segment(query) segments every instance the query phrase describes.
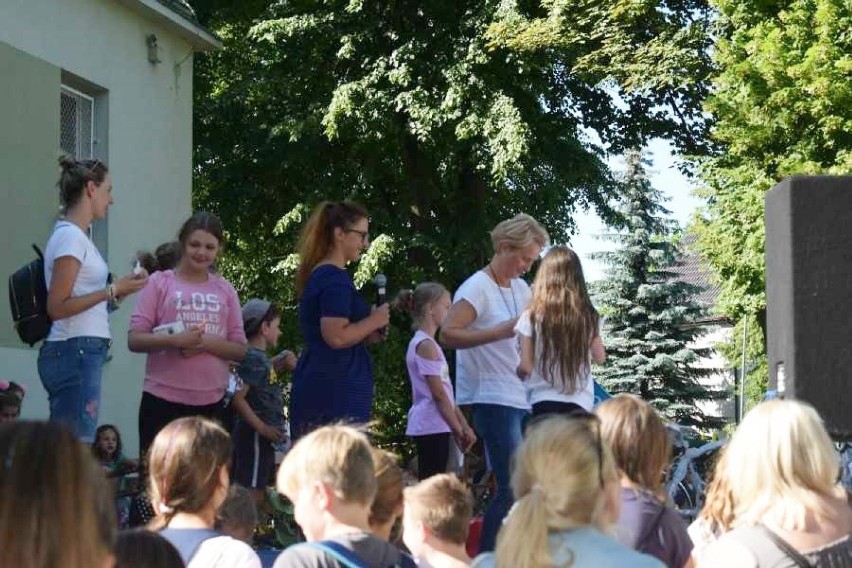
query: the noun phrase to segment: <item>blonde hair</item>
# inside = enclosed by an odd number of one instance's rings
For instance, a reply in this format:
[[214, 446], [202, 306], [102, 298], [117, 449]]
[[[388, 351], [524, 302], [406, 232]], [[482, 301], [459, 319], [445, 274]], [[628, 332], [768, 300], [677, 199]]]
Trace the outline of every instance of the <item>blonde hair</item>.
[[464, 544], [468, 536], [469, 526], [473, 511], [473, 498], [469, 489], [454, 474], [439, 474], [428, 478], [415, 485], [404, 490], [405, 507], [413, 519], [423, 523], [437, 539], [454, 544]]
[[22, 421], [3, 425], [0, 431], [0, 542], [3, 565], [21, 568], [88, 568], [102, 564], [112, 551], [116, 535], [113, 496], [103, 472], [87, 448], [78, 442], [72, 434], [56, 423]]
[[521, 213], [496, 225], [490, 234], [494, 250], [498, 251], [502, 243], [513, 249], [521, 249], [536, 244], [542, 247], [548, 245], [550, 240], [547, 232], [534, 218], [529, 215]]
[[399, 292], [394, 302], [394, 307], [405, 310], [412, 318], [415, 329], [420, 326], [424, 320], [426, 307], [439, 301], [445, 294], [449, 294], [448, 290], [440, 283], [432, 282], [425, 282], [418, 285], [414, 290], [404, 289]]
[[655, 409], [638, 396], [630, 394], [619, 394], [605, 401], [596, 408], [595, 413], [600, 419], [602, 437], [612, 452], [616, 467], [632, 482], [651, 492], [660, 492], [663, 483], [662, 473], [669, 463], [672, 450], [671, 442], [664, 423]]
[[726, 452], [723, 475], [736, 482], [730, 485], [734, 506], [736, 525], [755, 525], [768, 520], [780, 528], [787, 530], [804, 530], [807, 514], [828, 515], [821, 504], [823, 498], [835, 496], [835, 485], [840, 465], [839, 458], [816, 410], [806, 403], [788, 400], [771, 400], [758, 405], [747, 414], [733, 436]]
[[159, 432], [152, 443], [148, 456], [148, 470], [149, 494], [153, 505], [158, 514], [150, 527], [157, 529], [165, 527], [179, 511], [192, 514], [202, 512], [210, 503], [220, 485], [221, 469], [230, 465], [232, 451], [230, 437], [220, 425], [206, 418], [192, 416], [174, 420]]
[[585, 418], [557, 415], [546, 418], [528, 428], [526, 438], [517, 451], [512, 479], [513, 492], [517, 501], [499, 533], [495, 553], [497, 568], [550, 568], [553, 564], [548, 543], [548, 532], [591, 525], [605, 530], [605, 513], [607, 502], [607, 484], [617, 482], [617, 475], [610, 452], [600, 438], [597, 420], [592, 414]]
[[351, 201], [333, 202], [326, 201], [319, 204], [311, 215], [302, 231], [298, 246], [300, 261], [295, 278], [296, 295], [300, 298], [312, 271], [328, 254], [334, 246], [334, 230], [338, 228], [347, 229], [368, 215], [364, 207]]
[[543, 259], [532, 286], [532, 298], [528, 307], [533, 331], [533, 339], [540, 354], [538, 368], [544, 379], [557, 390], [564, 393], [574, 393], [582, 387], [580, 381], [586, 374], [590, 366], [590, 350], [593, 339], [598, 335], [598, 315], [589, 297], [579, 257], [567, 246], [552, 247]]
[[713, 477], [707, 486], [705, 501], [698, 517], [703, 522], [709, 537], [727, 532], [731, 529], [734, 519], [734, 505], [731, 482], [726, 475], [727, 460], [726, 458], [727, 452], [723, 449], [715, 466]]
[[372, 453], [375, 469], [375, 476], [377, 484], [377, 489], [372, 504], [369, 516], [369, 525], [374, 526], [384, 525], [392, 519], [399, 509], [403, 501], [403, 491], [404, 487], [403, 472], [399, 466], [397, 456], [383, 449], [373, 448]]
[[371, 505], [377, 490], [377, 484], [371, 447], [366, 435], [351, 426], [331, 425], [317, 429], [301, 438], [284, 458], [277, 475], [277, 488], [293, 501], [296, 497], [300, 489], [313, 482], [318, 481], [328, 485], [339, 499], [345, 502]]

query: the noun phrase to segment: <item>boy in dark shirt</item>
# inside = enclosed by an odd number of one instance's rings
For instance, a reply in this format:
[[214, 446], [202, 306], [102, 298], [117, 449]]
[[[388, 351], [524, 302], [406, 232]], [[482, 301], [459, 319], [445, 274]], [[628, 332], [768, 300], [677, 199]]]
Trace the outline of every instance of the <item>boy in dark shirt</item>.
[[270, 360], [265, 351], [277, 344], [280, 334], [280, 314], [276, 306], [265, 300], [255, 298], [248, 301], [242, 309], [244, 328], [249, 346], [245, 357], [236, 371], [243, 382], [243, 387], [234, 396], [233, 405], [238, 417], [232, 434], [234, 445], [234, 464], [232, 481], [250, 489], [260, 512], [262, 511], [265, 498], [265, 488], [271, 482], [275, 467], [275, 444], [285, 440], [285, 424], [283, 410], [283, 394], [281, 386], [272, 380], [276, 372], [295, 368], [295, 356], [288, 350]]
[[369, 520], [371, 506], [377, 490], [377, 482], [371, 446], [364, 434], [350, 426], [334, 425], [322, 427], [299, 439], [284, 459], [278, 472], [277, 489], [290, 499], [294, 506], [294, 515], [308, 542], [288, 547], [277, 558], [273, 568], [343, 568], [347, 566], [360, 566], [366, 568], [416, 568], [413, 560], [390, 543], [371, 534]]

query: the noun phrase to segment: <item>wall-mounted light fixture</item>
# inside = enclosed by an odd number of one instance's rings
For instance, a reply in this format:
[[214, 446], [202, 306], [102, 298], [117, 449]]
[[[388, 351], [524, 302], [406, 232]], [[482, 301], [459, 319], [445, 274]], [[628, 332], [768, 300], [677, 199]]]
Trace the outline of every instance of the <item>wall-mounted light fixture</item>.
[[146, 41], [148, 49], [148, 61], [153, 64], [156, 64], [162, 61], [160, 57], [161, 48], [160, 47], [156, 35], [151, 34], [146, 36]]

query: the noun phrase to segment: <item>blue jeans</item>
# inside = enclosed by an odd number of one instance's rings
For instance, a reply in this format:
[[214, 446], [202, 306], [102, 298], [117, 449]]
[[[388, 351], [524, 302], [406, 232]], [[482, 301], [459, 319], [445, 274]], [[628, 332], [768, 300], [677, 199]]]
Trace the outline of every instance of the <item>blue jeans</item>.
[[63, 423], [84, 443], [93, 443], [98, 421], [101, 386], [102, 368], [111, 343], [108, 339], [97, 337], [77, 337], [59, 341], [45, 341], [40, 350], [38, 360], [38, 372], [43, 385], [48, 394], [50, 409], [50, 420]]
[[488, 508], [484, 514], [480, 546], [480, 552], [494, 551], [497, 534], [504, 518], [513, 504], [513, 497], [510, 484], [511, 474], [511, 459], [522, 441], [523, 423], [529, 415], [528, 411], [512, 407], [492, 404], [474, 404], [472, 408], [474, 427], [484, 442], [486, 451], [496, 482], [496, 492]]

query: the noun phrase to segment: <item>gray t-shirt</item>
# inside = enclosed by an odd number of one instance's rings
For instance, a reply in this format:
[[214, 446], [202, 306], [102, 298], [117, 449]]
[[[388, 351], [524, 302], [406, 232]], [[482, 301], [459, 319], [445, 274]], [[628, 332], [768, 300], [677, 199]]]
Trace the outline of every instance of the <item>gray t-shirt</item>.
[[[554, 566], [570, 565], [574, 568], [660, 568], [664, 567], [656, 558], [632, 550], [592, 527], [578, 528], [550, 534], [548, 538], [551, 557]], [[492, 568], [496, 565], [494, 553], [486, 553], [477, 557], [470, 568]]]
[[272, 366], [270, 360], [263, 351], [254, 347], [249, 347], [245, 357], [239, 366], [237, 372], [241, 379], [250, 387], [245, 400], [258, 417], [265, 423], [273, 426], [280, 427], [284, 426], [283, 405], [283, 395], [281, 386], [270, 382], [270, 377]]
[[[339, 544], [357, 556], [363, 565], [372, 568], [391, 568], [403, 565], [403, 553], [393, 545], [368, 533], [356, 533], [338, 536], [328, 540]], [[283, 551], [275, 561], [273, 568], [345, 568], [332, 555], [307, 543], [303, 543], [291, 546]]]
[[616, 529], [616, 536], [620, 542], [638, 551], [649, 554], [661, 560], [669, 567], [682, 568], [689, 559], [693, 546], [687, 531], [687, 525], [674, 510], [665, 506], [650, 494], [622, 487], [620, 513]]

